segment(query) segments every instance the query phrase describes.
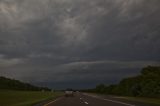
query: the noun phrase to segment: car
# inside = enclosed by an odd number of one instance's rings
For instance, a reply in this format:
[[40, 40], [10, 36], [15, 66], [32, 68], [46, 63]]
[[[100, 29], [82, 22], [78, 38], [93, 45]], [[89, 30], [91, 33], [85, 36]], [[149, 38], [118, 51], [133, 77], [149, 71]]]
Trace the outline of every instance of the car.
[[74, 95], [74, 93], [72, 89], [67, 89], [65, 92], [65, 97], [73, 97]]

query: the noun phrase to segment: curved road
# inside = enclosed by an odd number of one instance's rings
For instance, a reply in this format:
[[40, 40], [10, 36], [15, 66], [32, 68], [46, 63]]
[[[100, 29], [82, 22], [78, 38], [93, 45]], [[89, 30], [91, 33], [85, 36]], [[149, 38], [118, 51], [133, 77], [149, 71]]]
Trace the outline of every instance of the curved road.
[[87, 94], [77, 93], [73, 96], [75, 97], [61, 97], [55, 100], [50, 102], [40, 106], [151, 106], [149, 105], [141, 105], [137, 103], [129, 102], [124, 101], [122, 102], [121, 100], [110, 98], [112, 97], [103, 97]]

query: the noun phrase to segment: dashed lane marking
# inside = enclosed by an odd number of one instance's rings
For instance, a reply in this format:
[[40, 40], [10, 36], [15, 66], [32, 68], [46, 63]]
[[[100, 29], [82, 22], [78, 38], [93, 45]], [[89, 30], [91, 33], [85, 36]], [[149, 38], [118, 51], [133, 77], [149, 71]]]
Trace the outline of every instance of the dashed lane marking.
[[87, 102], [83, 102], [88, 105], [90, 103]]

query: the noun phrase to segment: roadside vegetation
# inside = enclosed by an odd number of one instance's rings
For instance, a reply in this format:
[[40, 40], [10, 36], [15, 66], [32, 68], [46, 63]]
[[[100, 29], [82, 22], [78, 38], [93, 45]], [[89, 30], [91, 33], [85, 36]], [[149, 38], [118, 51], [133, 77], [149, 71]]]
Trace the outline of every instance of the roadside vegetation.
[[57, 97], [62, 95], [62, 93], [58, 92], [42, 91], [44, 92], [40, 91], [23, 91], [7, 90], [0, 90], [0, 105], [3, 106], [32, 106], [37, 103], [42, 101], [52, 99], [57, 98]]
[[51, 89], [50, 89], [46, 87], [40, 87], [32, 85], [28, 83], [26, 83], [16, 80], [3, 77], [0, 77], [0, 106], [32, 106], [37, 103], [42, 101], [56, 98], [62, 95], [62, 93], [60, 92], [51, 92]]
[[42, 90], [46, 91], [50, 91], [50, 89], [46, 87], [39, 87], [32, 85], [31, 84], [22, 82], [18, 80], [12, 79], [11, 79], [4, 77], [0, 76], [0, 89], [3, 89], [7, 90], [5, 89], [10, 90], [20, 90], [35, 91], [40, 91]]
[[[134, 77], [126, 78], [120, 81], [120, 83], [116, 85], [106, 85], [102, 84], [98, 85], [97, 86], [96, 88], [92, 89], [85, 90], [86, 92], [97, 93], [103, 94], [110, 95], [125, 96], [123, 97], [128, 96], [124, 99], [134, 100], [144, 102], [149, 100], [149, 101], [153, 103], [160, 104], [160, 67], [156, 66], [149, 66], [144, 68], [143, 68], [140, 75]], [[150, 98], [152, 99], [149, 99]]]
[[153, 105], [158, 106], [160, 106], [160, 99], [158, 98], [153, 98], [139, 97], [118, 97], [121, 99], [132, 101], [140, 102]]
[[98, 85], [96, 88], [87, 90], [88, 92], [92, 92], [105, 94], [118, 95], [123, 96], [127, 96], [144, 97], [152, 97], [159, 98], [160, 96], [160, 67], [157, 67], [150, 66], [143, 68], [140, 75], [134, 77], [128, 78], [123, 79], [119, 84], [115, 85], [109, 85], [109, 86], [102, 84]]

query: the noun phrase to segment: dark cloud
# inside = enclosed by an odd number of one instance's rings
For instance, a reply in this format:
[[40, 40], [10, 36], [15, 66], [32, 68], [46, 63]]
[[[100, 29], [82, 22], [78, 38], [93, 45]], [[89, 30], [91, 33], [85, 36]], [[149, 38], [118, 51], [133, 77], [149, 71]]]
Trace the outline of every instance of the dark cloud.
[[141, 68], [150, 65], [160, 65], [160, 35], [160, 12], [160, 0], [112, 0], [56, 0], [11, 0], [0, 0], [0, 74], [3, 75], [19, 79], [40, 85], [45, 85], [57, 88], [64, 88], [69, 86], [77, 88], [75, 87], [92, 87], [99, 83], [104, 83], [108, 84], [117, 82], [122, 78], [138, 74]]

